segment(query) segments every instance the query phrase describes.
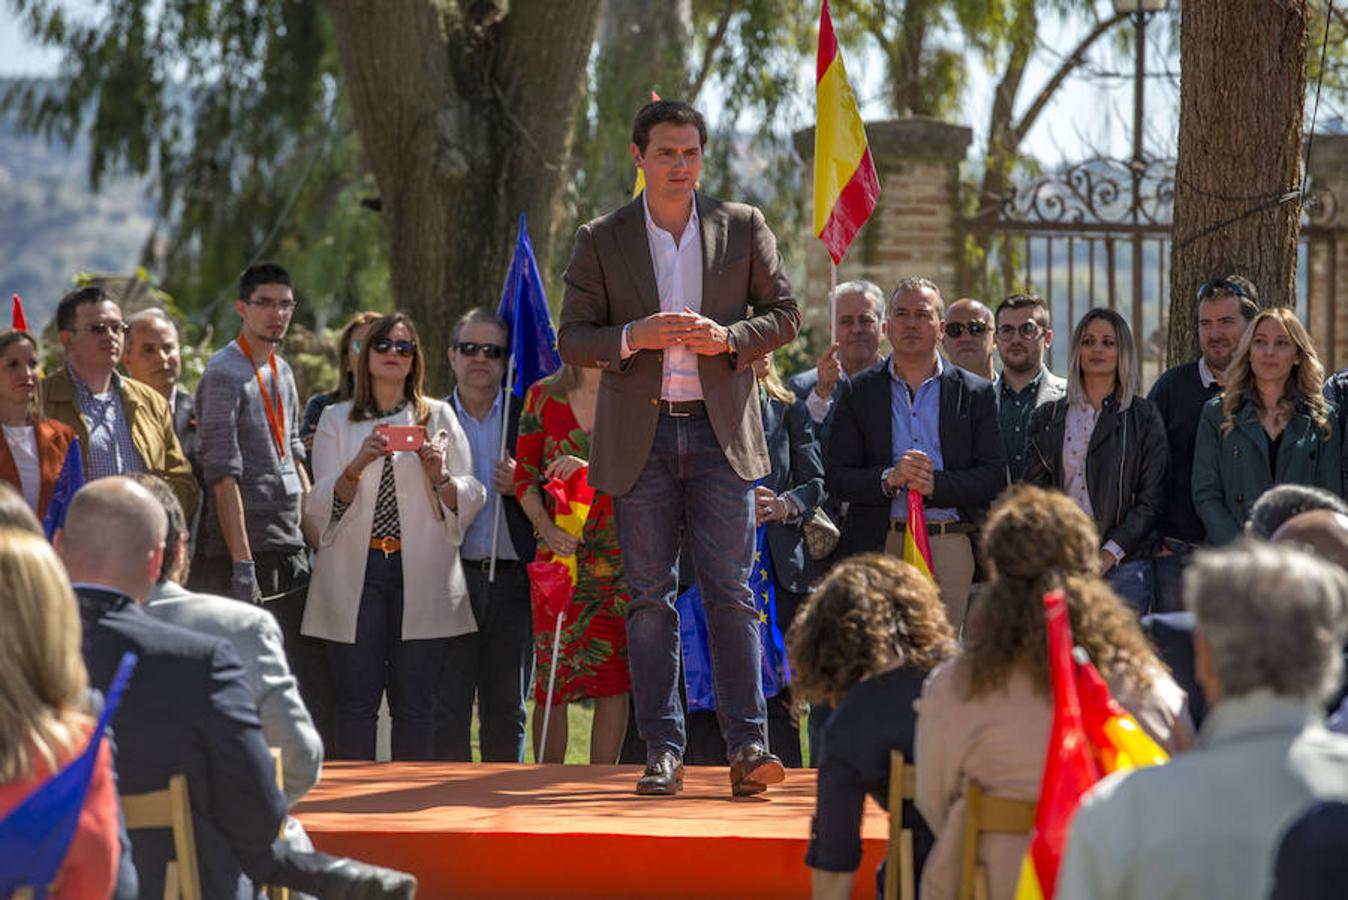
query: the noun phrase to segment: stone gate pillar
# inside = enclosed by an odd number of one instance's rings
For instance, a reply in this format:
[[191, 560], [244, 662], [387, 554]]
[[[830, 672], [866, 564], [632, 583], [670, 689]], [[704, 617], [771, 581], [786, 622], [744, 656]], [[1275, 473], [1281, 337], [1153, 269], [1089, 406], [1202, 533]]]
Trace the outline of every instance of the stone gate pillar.
[[1304, 229], [1307, 236], [1308, 327], [1330, 370], [1348, 366], [1348, 135], [1317, 134], [1314, 139], [1310, 169], [1312, 196], [1317, 202], [1309, 212], [1309, 226]]
[[[949, 299], [954, 299], [961, 249], [959, 227], [959, 173], [973, 135], [970, 128], [920, 117], [866, 123], [866, 131], [881, 187], [878, 206], [853, 243], [839, 268], [838, 281], [861, 278], [876, 282], [888, 293], [903, 276], [922, 275], [933, 279]], [[821, 242], [812, 234], [814, 127], [795, 132], [794, 143], [804, 165], [805, 231], [802, 241], [805, 264], [805, 284], [797, 289], [806, 325], [828, 330], [826, 298], [829, 281], [829, 257]]]

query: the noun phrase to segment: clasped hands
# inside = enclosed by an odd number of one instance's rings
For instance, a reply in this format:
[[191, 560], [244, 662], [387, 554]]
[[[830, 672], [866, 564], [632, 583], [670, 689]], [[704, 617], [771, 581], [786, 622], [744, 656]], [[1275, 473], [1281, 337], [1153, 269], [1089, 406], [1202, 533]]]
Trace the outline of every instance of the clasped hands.
[[910, 449], [903, 454], [898, 461], [889, 471], [886, 483], [894, 493], [905, 487], [916, 491], [924, 497], [930, 497], [934, 490], [934, 464], [930, 457], [920, 450]]
[[634, 350], [661, 350], [674, 346], [682, 346], [697, 354], [710, 356], [731, 352], [729, 330], [715, 321], [685, 307], [682, 312], [661, 312], [633, 321], [628, 336], [629, 346]]

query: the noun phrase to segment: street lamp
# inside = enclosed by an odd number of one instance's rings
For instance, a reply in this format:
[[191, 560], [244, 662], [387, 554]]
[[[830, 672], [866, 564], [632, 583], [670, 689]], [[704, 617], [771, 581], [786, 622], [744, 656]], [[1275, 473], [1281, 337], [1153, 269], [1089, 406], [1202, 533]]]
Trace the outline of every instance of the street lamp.
[[1142, 180], [1146, 167], [1143, 151], [1145, 80], [1145, 35], [1147, 18], [1169, 7], [1169, 0], [1112, 0], [1117, 14], [1132, 16], [1135, 27], [1135, 82], [1134, 101], [1133, 154], [1130, 166], [1132, 177], [1132, 217], [1134, 229], [1132, 245], [1133, 318], [1135, 328], [1140, 329], [1143, 321], [1143, 241], [1141, 231], [1141, 199]]

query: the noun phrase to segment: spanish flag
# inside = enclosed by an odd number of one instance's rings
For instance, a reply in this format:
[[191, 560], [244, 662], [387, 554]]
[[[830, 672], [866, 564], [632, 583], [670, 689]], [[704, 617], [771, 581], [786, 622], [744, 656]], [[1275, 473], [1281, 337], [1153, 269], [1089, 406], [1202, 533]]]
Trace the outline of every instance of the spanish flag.
[[[543, 485], [543, 490], [554, 498], [555, 504], [554, 522], [567, 533], [578, 538], [583, 536], [584, 528], [594, 499], [595, 491], [588, 483], [588, 465], [579, 469], [566, 481], [553, 477]], [[573, 554], [569, 556], [554, 556], [555, 560], [566, 566], [572, 586], [577, 582], [577, 556]]]
[[868, 219], [877, 204], [880, 187], [854, 92], [849, 84], [829, 13], [828, 2], [824, 0], [821, 13], [817, 60], [816, 115], [813, 208], [813, 230], [824, 243], [835, 266], [841, 262], [856, 234]]
[[924, 501], [921, 495], [913, 490], [908, 490], [908, 518], [906, 524], [903, 551], [903, 560], [913, 566], [934, 581], [932, 560], [926, 526]]
[[1053, 692], [1054, 716], [1031, 844], [1022, 865], [1015, 900], [1052, 900], [1071, 819], [1083, 795], [1104, 776], [1119, 770], [1167, 762], [1167, 754], [1148, 737], [1129, 713], [1113, 699], [1102, 676], [1079, 648], [1074, 654], [1065, 596], [1059, 589], [1045, 595], [1049, 663]]

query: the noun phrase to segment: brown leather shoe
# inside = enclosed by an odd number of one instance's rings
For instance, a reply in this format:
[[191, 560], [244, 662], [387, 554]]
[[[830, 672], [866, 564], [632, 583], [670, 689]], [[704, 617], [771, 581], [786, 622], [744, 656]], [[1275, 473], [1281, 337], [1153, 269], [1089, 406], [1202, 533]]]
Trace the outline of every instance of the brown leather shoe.
[[750, 796], [764, 792], [768, 785], [782, 782], [785, 778], [785, 769], [780, 759], [757, 743], [752, 743], [742, 748], [731, 762], [730, 771], [732, 795], [737, 797]]
[[635, 792], [639, 795], [675, 795], [681, 790], [683, 782], [683, 762], [671, 751], [662, 751], [650, 759], [636, 785]]

